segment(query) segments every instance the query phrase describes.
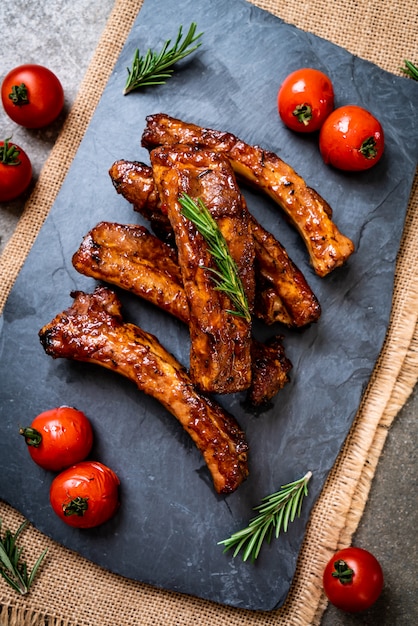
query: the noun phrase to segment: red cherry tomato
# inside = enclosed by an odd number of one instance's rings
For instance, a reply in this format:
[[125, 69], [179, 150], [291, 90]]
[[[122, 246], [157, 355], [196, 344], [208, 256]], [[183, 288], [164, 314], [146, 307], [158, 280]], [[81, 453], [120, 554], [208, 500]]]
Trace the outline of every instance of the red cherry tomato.
[[278, 94], [278, 108], [279, 114], [284, 124], [294, 131], [305, 133], [317, 131], [334, 108], [334, 92], [332, 83], [328, 76], [319, 70], [308, 68], [302, 68], [288, 75], [281, 85]]
[[64, 102], [64, 94], [62, 86], [56, 75], [48, 69], [42, 66], [34, 64], [26, 64], [12, 69], [4, 78], [1, 88], [2, 103], [6, 113], [16, 123], [27, 128], [40, 128], [46, 126], [56, 119], [63, 108]]
[[9, 139], [5, 139], [4, 141], [0, 141], [0, 202], [4, 202], [12, 200], [16, 198], [24, 192], [30, 184], [32, 177], [32, 166], [29, 158], [25, 152], [16, 144], [10, 143]]
[[50, 502], [55, 513], [67, 524], [73, 527], [84, 528], [91, 528], [102, 524], [110, 519], [117, 511], [119, 504], [119, 486], [120, 482], [115, 472], [101, 463], [93, 461], [85, 461], [66, 469], [55, 477], [50, 488]]
[[337, 552], [328, 563], [323, 574], [323, 584], [325, 593], [332, 604], [347, 612], [357, 612], [362, 611], [372, 606], [381, 594], [384, 582], [382, 569], [376, 558], [369, 551], [356, 547], [350, 547]]
[[370, 112], [363, 108], [355, 105], [347, 105], [334, 110], [324, 123], [321, 129], [319, 139], [319, 146], [324, 162], [344, 171], [356, 171], [367, 170], [376, 164], [382, 156], [384, 149], [384, 134], [381, 124]]
[[30, 455], [34, 462], [46, 470], [59, 471], [83, 460], [87, 457], [91, 450], [93, 442], [93, 433], [91, 423], [83, 412], [71, 407], [63, 406], [43, 412], [34, 419], [30, 427], [20, 428], [20, 434], [24, 436], [27, 444]]

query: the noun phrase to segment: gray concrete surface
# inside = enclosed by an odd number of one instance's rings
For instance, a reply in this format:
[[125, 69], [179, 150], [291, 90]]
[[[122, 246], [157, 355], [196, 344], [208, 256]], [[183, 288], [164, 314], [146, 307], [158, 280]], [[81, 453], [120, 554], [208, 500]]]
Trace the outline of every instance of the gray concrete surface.
[[[328, 608], [323, 618], [322, 626], [411, 626], [418, 623], [417, 562], [417, 530], [418, 526], [417, 473], [418, 394], [416, 389], [398, 416], [390, 432], [375, 477], [366, 509], [353, 543], [372, 551], [381, 562], [385, 576], [385, 587], [382, 596], [373, 608], [361, 614], [351, 615], [343, 613], [333, 607]], [[113, 0], [3, 0], [0, 4], [0, 27], [2, 34], [0, 78], [11, 68], [24, 62], [34, 62], [46, 65], [60, 77], [66, 94], [66, 110], [56, 122], [46, 129], [30, 131], [18, 127], [0, 110], [0, 138], [12, 136], [13, 140], [24, 148], [31, 157], [36, 180], [60, 130], [67, 111], [74, 99], [113, 4]], [[25, 196], [15, 201], [0, 205], [0, 254], [12, 234], [23, 209]]]

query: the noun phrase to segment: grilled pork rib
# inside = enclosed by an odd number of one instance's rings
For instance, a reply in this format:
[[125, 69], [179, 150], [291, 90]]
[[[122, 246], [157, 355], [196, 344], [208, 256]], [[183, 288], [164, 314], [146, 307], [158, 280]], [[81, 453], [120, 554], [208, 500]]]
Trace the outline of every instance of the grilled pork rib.
[[[303, 275], [290, 258], [282, 245], [249, 214], [249, 221], [255, 245], [255, 270], [257, 297], [254, 304], [254, 313], [267, 324], [279, 322], [291, 327], [300, 327], [318, 321], [321, 311], [319, 303]], [[153, 180], [152, 168], [140, 162], [118, 160], [111, 166], [109, 173], [115, 188], [127, 201], [134, 205], [134, 209], [150, 222], [151, 228], [158, 237], [171, 244], [175, 240], [169, 219], [161, 210], [161, 204]]]
[[182, 281], [182, 277], [175, 250], [150, 233], [145, 227], [139, 225], [119, 224], [107, 222], [99, 222], [84, 238], [79, 248], [72, 257], [73, 266], [80, 273], [117, 286], [131, 292], [155, 305], [188, 324], [189, 320], [189, 308]]
[[248, 223], [248, 213], [228, 160], [223, 155], [184, 146], [163, 146], [151, 152], [151, 160], [156, 187], [163, 206], [166, 210], [174, 233], [184, 287], [190, 311], [190, 373], [192, 381], [204, 392], [229, 393], [247, 390], [251, 383], [251, 321], [229, 312], [235, 308], [226, 292], [217, 289], [208, 268], [217, 269], [206, 242], [193, 223], [183, 216], [179, 198], [185, 193], [194, 200], [202, 200], [216, 222], [226, 241], [230, 253], [236, 264], [251, 311], [254, 298], [254, 243]]
[[[101, 221], [85, 237], [72, 259], [73, 265], [80, 273], [125, 289], [149, 301], [188, 324], [190, 320], [189, 308], [183, 287], [180, 269], [176, 262], [175, 252], [168, 246], [139, 225], [124, 225]], [[251, 383], [248, 393], [248, 401], [255, 407], [270, 401], [289, 381], [288, 374], [292, 366], [286, 357], [280, 338], [276, 336], [268, 345], [258, 342], [253, 337], [251, 348]]]
[[39, 331], [40, 340], [47, 354], [55, 358], [65, 358], [97, 364], [119, 373], [134, 382], [140, 390], [157, 399], [182, 425], [203, 455], [212, 477], [215, 489], [219, 493], [229, 493], [235, 490], [248, 475], [247, 457], [248, 447], [244, 434], [234, 418], [213, 401], [197, 393], [186, 371], [171, 354], [167, 352], [155, 337], [132, 324], [124, 322], [121, 315], [121, 305], [115, 294], [107, 288], [99, 287], [91, 294], [75, 292], [72, 306], [58, 315]]
[[287, 164], [274, 153], [255, 146], [248, 145], [230, 133], [204, 128], [176, 119], [164, 114], [156, 114], [146, 117], [147, 124], [142, 137], [142, 145], [152, 151], [156, 146], [183, 143], [220, 152], [228, 157], [237, 176], [268, 194], [281, 208], [300, 234], [306, 246], [315, 272], [322, 277], [343, 264], [354, 251], [353, 242], [339, 231], [332, 219], [332, 210], [325, 200], [314, 190], [306, 185], [305, 181]]

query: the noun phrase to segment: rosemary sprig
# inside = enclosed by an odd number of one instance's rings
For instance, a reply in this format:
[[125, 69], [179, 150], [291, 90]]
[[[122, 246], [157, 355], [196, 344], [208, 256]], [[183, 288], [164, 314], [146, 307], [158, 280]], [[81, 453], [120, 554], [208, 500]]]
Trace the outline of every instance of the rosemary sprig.
[[269, 544], [274, 533], [276, 539], [282, 530], [287, 531], [289, 522], [293, 522], [296, 516], [300, 517], [303, 497], [308, 494], [307, 485], [312, 475], [309, 470], [301, 479], [285, 485], [278, 491], [262, 499], [262, 504], [254, 508], [259, 514], [251, 519], [249, 525], [245, 528], [232, 534], [229, 538], [218, 543], [225, 545], [224, 553], [230, 549], [235, 548], [233, 555], [235, 557], [243, 548], [242, 560], [246, 561], [250, 556], [252, 563], [256, 560], [260, 552], [262, 545], [265, 539]]
[[200, 47], [201, 41], [190, 48], [202, 35], [203, 33], [195, 35], [197, 23], [192, 22], [186, 35], [182, 41], [183, 34], [182, 30], [182, 26], [180, 26], [176, 40], [173, 46], [169, 47], [171, 43], [170, 39], [165, 42], [160, 52], [156, 53], [150, 49], [146, 52], [145, 56], [140, 56], [139, 49], [136, 49], [131, 69], [127, 68], [128, 74], [128, 78], [123, 93], [125, 95], [144, 86], [148, 86], [164, 84], [168, 78], [170, 78], [174, 71], [172, 66], [177, 62], [190, 54]]
[[22, 595], [28, 593], [37, 572], [48, 550], [44, 550], [37, 560], [31, 572], [28, 571], [27, 563], [21, 560], [23, 549], [16, 546], [17, 540], [27, 525], [27, 521], [23, 522], [14, 534], [8, 529], [4, 532], [4, 537], [1, 537], [1, 519], [0, 522], [0, 574], [13, 589]]
[[405, 62], [405, 67], [400, 67], [401, 71], [411, 78], [418, 81], [418, 66], [415, 65], [411, 62], [405, 59], [404, 64]]
[[204, 268], [211, 272], [212, 278], [218, 290], [226, 293], [234, 306], [236, 310], [226, 310], [230, 313], [244, 318], [249, 322], [251, 319], [248, 303], [241, 280], [239, 276], [237, 266], [229, 251], [227, 244], [216, 222], [201, 199], [194, 201], [188, 194], [184, 194], [179, 198], [179, 202], [182, 208], [182, 214], [193, 223], [208, 245], [208, 250], [216, 262], [217, 268]]

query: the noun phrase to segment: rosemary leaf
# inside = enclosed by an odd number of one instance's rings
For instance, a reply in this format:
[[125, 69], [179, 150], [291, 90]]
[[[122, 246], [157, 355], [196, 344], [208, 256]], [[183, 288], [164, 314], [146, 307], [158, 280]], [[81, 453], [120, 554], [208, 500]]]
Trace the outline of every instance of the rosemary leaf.
[[239, 530], [223, 541], [218, 542], [218, 545], [225, 545], [224, 552], [234, 547], [234, 558], [243, 549], [242, 560], [246, 561], [250, 558], [253, 563], [258, 557], [264, 542], [270, 543], [273, 533], [277, 539], [281, 531], [287, 532], [289, 523], [294, 521], [295, 517], [300, 517], [303, 497], [308, 494], [307, 484], [313, 474], [309, 471], [300, 479], [281, 487], [279, 491], [263, 498], [261, 504], [254, 508], [259, 514], [252, 518], [246, 528]]
[[193, 223], [208, 245], [208, 250], [216, 262], [217, 268], [206, 268], [210, 273], [217, 290], [224, 292], [229, 297], [236, 310], [226, 310], [230, 313], [242, 317], [249, 322], [251, 319], [248, 303], [235, 261], [231, 256], [226, 242], [216, 222], [211, 215], [204, 203], [199, 199], [195, 202], [190, 196], [184, 194], [179, 198], [179, 202], [182, 208], [182, 214]]
[[9, 530], [5, 530], [4, 537], [1, 536], [1, 520], [0, 523], [0, 574], [4, 579], [14, 590], [22, 595], [28, 593], [37, 572], [42, 562], [46, 555], [47, 550], [43, 551], [37, 560], [30, 573], [28, 571], [27, 563], [21, 560], [23, 549], [17, 547], [16, 543], [19, 536], [27, 525], [27, 521], [23, 522], [14, 534]]
[[133, 91], [146, 86], [160, 85], [165, 83], [173, 74], [173, 65], [193, 52], [200, 47], [201, 41], [192, 46], [201, 37], [203, 33], [195, 34], [196, 30], [196, 23], [192, 22], [187, 33], [182, 41], [183, 35], [182, 26], [180, 26], [175, 43], [170, 48], [171, 40], [167, 40], [158, 54], [149, 48], [144, 56], [140, 56], [139, 49], [135, 50], [132, 68], [127, 68], [128, 76], [123, 93], [126, 95]]
[[411, 61], [405, 60], [404, 63], [405, 63], [405, 67], [400, 67], [401, 71], [411, 78], [417, 81], [418, 81], [418, 66], [412, 63]]

